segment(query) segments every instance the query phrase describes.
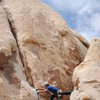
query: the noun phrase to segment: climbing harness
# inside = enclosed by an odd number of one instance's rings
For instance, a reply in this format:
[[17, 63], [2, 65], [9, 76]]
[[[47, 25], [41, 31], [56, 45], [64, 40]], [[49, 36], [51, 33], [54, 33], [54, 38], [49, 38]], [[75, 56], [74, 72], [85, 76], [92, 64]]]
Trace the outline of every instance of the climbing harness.
[[62, 95], [61, 94], [62, 90], [58, 90], [57, 92], [57, 96], [58, 98], [56, 99], [61, 100]]

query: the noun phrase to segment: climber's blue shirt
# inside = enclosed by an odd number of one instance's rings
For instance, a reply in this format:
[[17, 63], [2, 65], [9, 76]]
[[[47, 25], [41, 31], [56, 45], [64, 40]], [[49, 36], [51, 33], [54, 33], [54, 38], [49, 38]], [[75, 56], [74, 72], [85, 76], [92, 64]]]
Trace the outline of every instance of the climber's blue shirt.
[[57, 92], [59, 89], [55, 87], [51, 86], [48, 86], [47, 89], [48, 90], [54, 94], [57, 94]]

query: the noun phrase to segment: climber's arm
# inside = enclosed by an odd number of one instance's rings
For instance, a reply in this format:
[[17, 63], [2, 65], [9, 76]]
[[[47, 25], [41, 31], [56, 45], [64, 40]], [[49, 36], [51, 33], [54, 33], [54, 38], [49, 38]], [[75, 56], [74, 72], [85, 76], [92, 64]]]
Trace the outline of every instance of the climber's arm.
[[43, 88], [39, 89], [35, 89], [40, 93], [44, 93], [48, 91], [47, 89]]

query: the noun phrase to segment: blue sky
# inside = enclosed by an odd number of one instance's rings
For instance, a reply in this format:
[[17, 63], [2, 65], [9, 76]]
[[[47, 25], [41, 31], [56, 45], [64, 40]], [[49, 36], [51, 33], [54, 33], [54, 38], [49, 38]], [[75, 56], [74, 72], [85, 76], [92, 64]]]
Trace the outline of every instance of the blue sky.
[[100, 0], [40, 0], [50, 6], [58, 12], [66, 21], [70, 28], [74, 29], [75, 30], [85, 37], [87, 39], [90, 41], [93, 37], [99, 37], [100, 39]]

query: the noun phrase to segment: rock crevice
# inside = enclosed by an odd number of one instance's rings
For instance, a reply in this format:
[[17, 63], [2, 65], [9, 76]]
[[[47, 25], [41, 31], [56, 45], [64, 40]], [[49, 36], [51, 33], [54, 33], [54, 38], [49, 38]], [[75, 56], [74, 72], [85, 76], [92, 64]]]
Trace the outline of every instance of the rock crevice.
[[[3, 28], [1, 29], [2, 25], [6, 22], [2, 22], [1, 26], [0, 27], [0, 34], [2, 34], [2, 37], [0, 35], [0, 39], [3, 37], [5, 40], [5, 47], [9, 47], [10, 46], [9, 50], [13, 50], [14, 46], [15, 48], [15, 52], [10, 52], [11, 54], [9, 59], [1, 54], [2, 57], [7, 59], [8, 62], [6, 64], [8, 68], [5, 68], [5, 72], [2, 72], [3, 76], [3, 77], [6, 81], [8, 80], [9, 85], [12, 87], [12, 83], [14, 85], [14, 89], [17, 89], [16, 93], [12, 88], [11, 91], [7, 88], [8, 93], [10, 96], [9, 92], [14, 96], [15, 100], [32, 100], [32, 99], [36, 100], [37, 96], [36, 95], [32, 95], [32, 91], [36, 94], [35, 88], [39, 88], [43, 87], [43, 83], [44, 81], [48, 81], [51, 85], [56, 85], [56, 86], [64, 91], [71, 90], [73, 89], [73, 85], [71, 80], [72, 78], [73, 69], [83, 61], [87, 51], [89, 45], [87, 41], [79, 35], [71, 30], [69, 28], [64, 21], [61, 16], [60, 16], [53, 10], [39, 1], [37, 0], [2, 0], [2, 5], [4, 11], [5, 9], [6, 15], [5, 13], [6, 18], [5, 18], [8, 26], [5, 27], [9, 28], [4, 31]], [[14, 38], [6, 41], [5, 37], [7, 35], [3, 36], [2, 31], [6, 33], [6, 30], [10, 32], [10, 37]], [[68, 95], [62, 99], [65, 100], [69, 100], [69, 99]], [[44, 98], [41, 100], [47, 100], [43, 94], [40, 98]], [[9, 43], [10, 40], [12, 40], [13, 41]], [[0, 40], [0, 44], [0, 46], [2, 42]], [[6, 45], [7, 41], [9, 45]], [[35, 87], [31, 88], [30, 86]], [[15, 92], [13, 93], [11, 92], [13, 91]], [[12, 71], [9, 70], [12, 69]]]

